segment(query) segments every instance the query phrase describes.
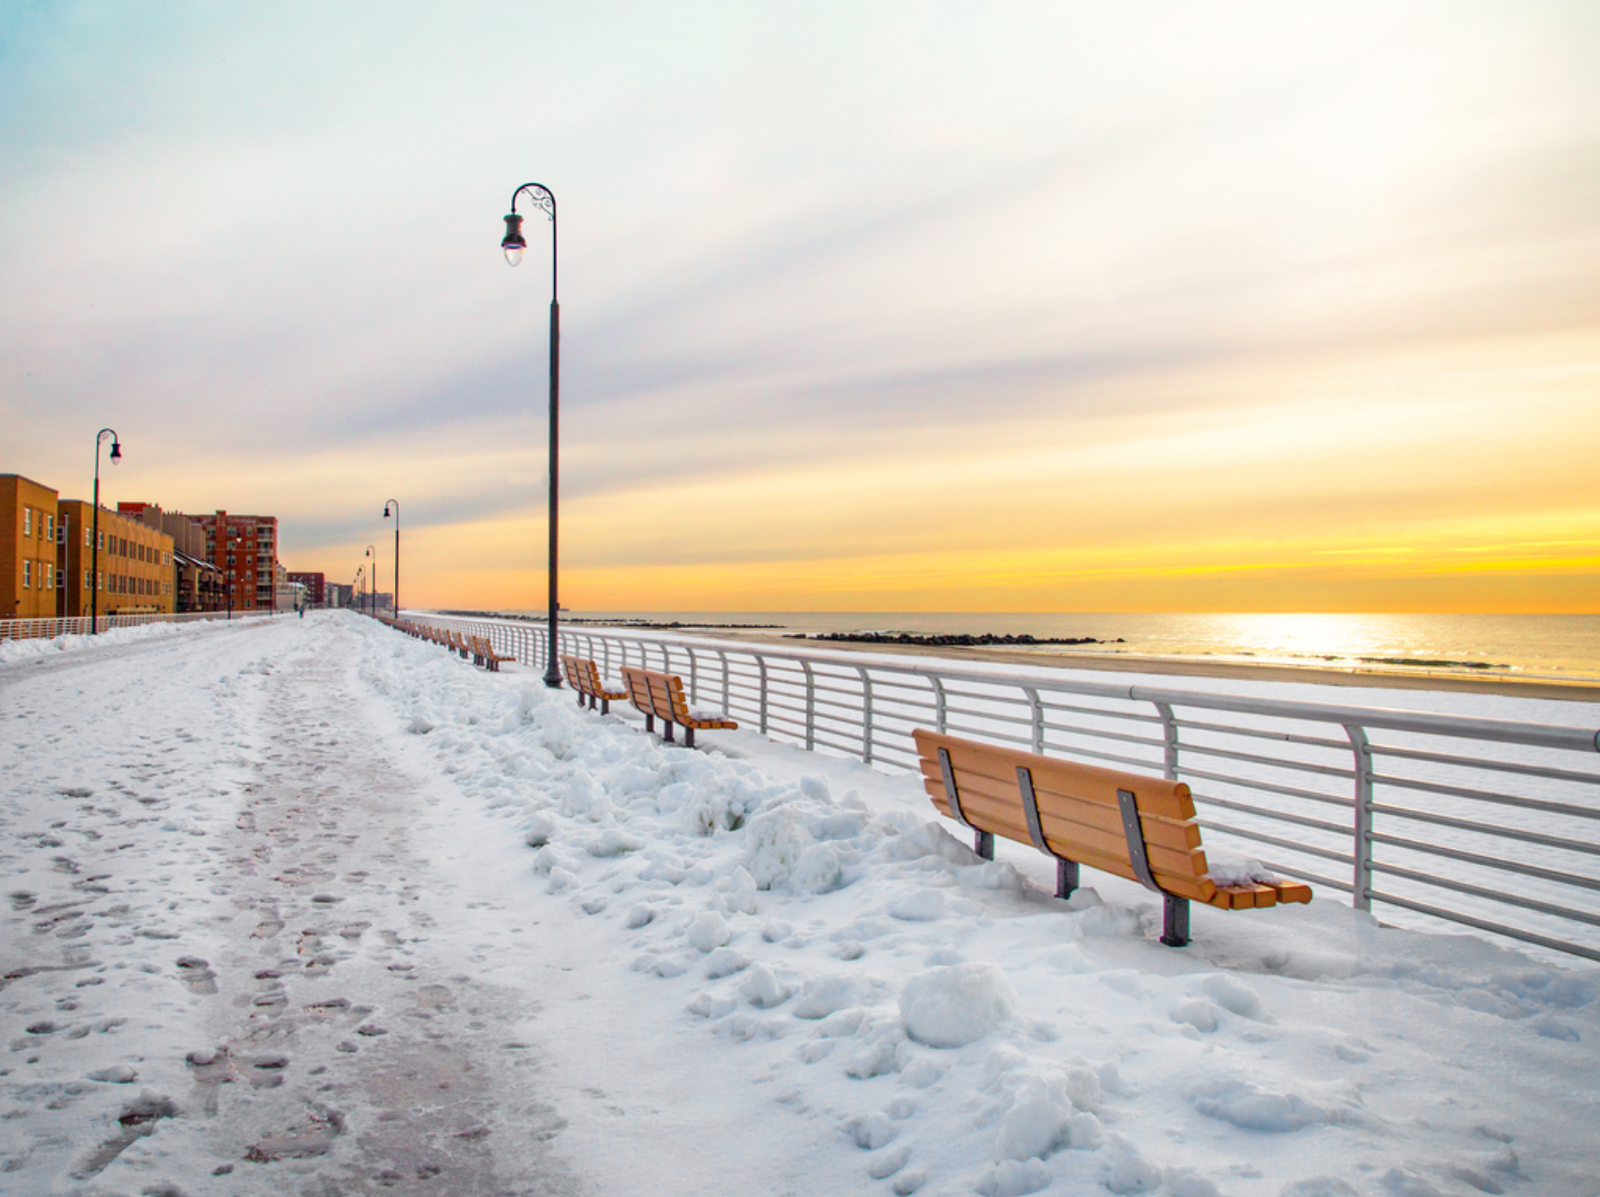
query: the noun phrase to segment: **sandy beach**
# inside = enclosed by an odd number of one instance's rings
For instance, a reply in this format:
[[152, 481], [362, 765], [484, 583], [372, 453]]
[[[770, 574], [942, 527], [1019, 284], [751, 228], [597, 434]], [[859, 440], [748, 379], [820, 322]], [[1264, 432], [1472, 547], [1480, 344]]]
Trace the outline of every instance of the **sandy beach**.
[[1439, 690], [1564, 701], [1600, 702], [1600, 683], [1510, 677], [1501, 674], [1475, 676], [1458, 671], [1440, 671], [1326, 667], [1213, 660], [1193, 656], [1179, 658], [1032, 649], [980, 648], [793, 640], [773, 632], [676, 630], [683, 635], [764, 644], [777, 648], [805, 647], [832, 653], [862, 653], [916, 656], [997, 664], [1039, 666], [1121, 673], [1133, 673], [1411, 690]]

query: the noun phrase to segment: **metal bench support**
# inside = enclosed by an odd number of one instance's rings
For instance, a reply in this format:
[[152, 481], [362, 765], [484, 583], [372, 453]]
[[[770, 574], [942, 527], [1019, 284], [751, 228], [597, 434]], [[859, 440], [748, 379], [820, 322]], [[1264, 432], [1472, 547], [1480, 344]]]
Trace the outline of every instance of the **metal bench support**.
[[1169, 894], [1164, 894], [1163, 931], [1160, 942], [1170, 947], [1184, 947], [1190, 942], [1189, 925], [1189, 900]]
[[984, 859], [993, 860], [993, 834], [979, 830], [968, 821], [963, 811], [950, 757], [947, 749], [940, 747], [938, 752], [943, 784], [952, 818], [961, 825], [974, 832], [974, 852]]

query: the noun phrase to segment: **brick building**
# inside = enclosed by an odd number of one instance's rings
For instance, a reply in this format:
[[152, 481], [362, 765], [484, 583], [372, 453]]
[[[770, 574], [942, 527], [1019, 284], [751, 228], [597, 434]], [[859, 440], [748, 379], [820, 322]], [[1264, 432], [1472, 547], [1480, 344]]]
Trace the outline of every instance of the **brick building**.
[[98, 525], [100, 542], [97, 579], [95, 565], [93, 503], [83, 500], [58, 501], [57, 571], [59, 583], [55, 613], [68, 616], [90, 615], [92, 597], [97, 589], [99, 614], [172, 613], [175, 609], [173, 537], [126, 514], [100, 508]]
[[59, 492], [17, 474], [4, 474], [0, 476], [0, 619], [21, 618], [53, 618], [57, 613], [57, 565], [56, 534]]
[[296, 572], [292, 571], [287, 574], [289, 582], [298, 583], [306, 587], [307, 598], [310, 604], [317, 607], [323, 606], [326, 600], [326, 587], [325, 574], [321, 572]]
[[213, 515], [191, 516], [205, 531], [207, 560], [222, 571], [225, 599], [231, 597], [232, 610], [273, 610], [276, 601], [277, 541], [277, 518], [268, 516], [238, 515], [219, 510]]

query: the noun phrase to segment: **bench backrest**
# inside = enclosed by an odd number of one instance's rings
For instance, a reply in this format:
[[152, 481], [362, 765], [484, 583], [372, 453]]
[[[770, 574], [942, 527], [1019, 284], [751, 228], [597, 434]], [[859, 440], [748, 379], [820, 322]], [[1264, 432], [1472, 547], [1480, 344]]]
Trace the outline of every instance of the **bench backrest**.
[[593, 660], [572, 655], [562, 655], [560, 659], [563, 673], [569, 685], [582, 694], [598, 696], [601, 690], [597, 666]]
[[[921, 730], [914, 731], [925, 788], [937, 808], [968, 826], [1037, 847], [1051, 854], [1158, 888], [1173, 895], [1210, 902], [1217, 888], [1209, 878], [1191, 793], [1185, 783], [1061, 760]], [[946, 769], [957, 793], [953, 804], [947, 790]], [[1033, 810], [1029, 809], [1028, 790], [1031, 783]]]
[[687, 703], [680, 678], [675, 675], [624, 665], [621, 670], [631, 703], [642, 711], [648, 711], [670, 722], [682, 723], [688, 718]]

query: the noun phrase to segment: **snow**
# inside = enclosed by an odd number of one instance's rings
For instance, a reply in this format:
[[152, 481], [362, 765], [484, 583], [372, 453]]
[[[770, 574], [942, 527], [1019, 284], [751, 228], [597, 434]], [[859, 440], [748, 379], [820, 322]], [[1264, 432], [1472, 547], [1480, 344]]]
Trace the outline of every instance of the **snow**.
[[627, 710], [599, 717], [513, 664], [496, 674], [352, 615], [216, 628], [149, 626], [7, 658], [0, 670], [0, 841], [11, 908], [0, 937], [0, 1018], [5, 1019], [0, 1191], [39, 1194], [423, 1192], [1024, 1194], [1163, 1193], [1170, 1197], [1534, 1193], [1596, 1197], [1600, 969], [1538, 960], [1476, 938], [1386, 929], [1333, 897], [1262, 911], [1195, 910], [1189, 948], [1159, 945], [1160, 903], [1137, 885], [1088, 870], [1070, 902], [1053, 899], [1053, 862], [1017, 844], [983, 863], [938, 819], [916, 780], [770, 743], [749, 730], [704, 734], [701, 752], [660, 745]]

